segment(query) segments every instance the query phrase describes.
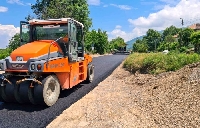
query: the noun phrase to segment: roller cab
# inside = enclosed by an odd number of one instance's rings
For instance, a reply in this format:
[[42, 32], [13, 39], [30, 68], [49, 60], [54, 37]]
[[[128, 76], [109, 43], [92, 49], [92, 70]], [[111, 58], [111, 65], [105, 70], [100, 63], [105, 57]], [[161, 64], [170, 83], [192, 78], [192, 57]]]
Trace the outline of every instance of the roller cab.
[[43, 20], [33, 19], [28, 22], [20, 21], [20, 40], [21, 46], [13, 51], [9, 56], [2, 60], [0, 60], [0, 71], [5, 71], [5, 73], [0, 76], [0, 102], [11, 102], [26, 103], [39, 104], [43, 105], [50, 106], [54, 105], [57, 101], [60, 95], [60, 91], [71, 88], [77, 85], [82, 82], [86, 82], [89, 83], [93, 81], [94, 75], [94, 66], [92, 63], [92, 57], [89, 55], [84, 53], [84, 43], [83, 24], [73, 19], [69, 18], [63, 18], [59, 19], [55, 19]]

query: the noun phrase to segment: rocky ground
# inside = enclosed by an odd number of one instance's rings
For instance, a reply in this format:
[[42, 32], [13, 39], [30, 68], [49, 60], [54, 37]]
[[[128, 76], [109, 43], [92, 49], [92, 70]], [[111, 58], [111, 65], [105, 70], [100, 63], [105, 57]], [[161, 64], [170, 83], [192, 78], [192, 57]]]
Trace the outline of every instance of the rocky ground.
[[189, 127], [196, 128], [200, 126], [200, 79], [199, 81], [200, 73], [200, 64], [198, 63], [186, 66], [178, 71], [174, 72], [163, 73], [159, 75], [142, 74], [138, 73], [134, 74], [130, 74], [129, 72], [124, 70], [121, 65], [106, 79], [102, 82], [93, 90], [65, 111], [47, 126], [47, 128], [52, 128], [56, 127], [65, 128], [76, 128], [81, 127], [85, 128], [92, 127], [105, 128], [116, 127], [120, 128], [141, 127], [148, 127], [152, 128], [163, 127]]

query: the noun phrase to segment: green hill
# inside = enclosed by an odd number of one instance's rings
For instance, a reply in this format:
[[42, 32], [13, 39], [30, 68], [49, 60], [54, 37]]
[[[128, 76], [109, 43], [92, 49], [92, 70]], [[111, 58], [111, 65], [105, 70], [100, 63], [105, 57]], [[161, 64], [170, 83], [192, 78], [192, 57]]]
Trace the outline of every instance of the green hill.
[[142, 35], [144, 36], [137, 37], [131, 40], [126, 42], [127, 46], [127, 49], [132, 49], [133, 45], [133, 44], [137, 39], [141, 39], [146, 35]]
[[[128, 49], [132, 49], [133, 45], [133, 44], [137, 39], [141, 39], [145, 36], [147, 35], [142, 35], [144, 36], [137, 37], [131, 40], [126, 42], [127, 45], [128, 43], [127, 48]], [[157, 31], [161, 34], [162, 34], [164, 30], [160, 31]]]

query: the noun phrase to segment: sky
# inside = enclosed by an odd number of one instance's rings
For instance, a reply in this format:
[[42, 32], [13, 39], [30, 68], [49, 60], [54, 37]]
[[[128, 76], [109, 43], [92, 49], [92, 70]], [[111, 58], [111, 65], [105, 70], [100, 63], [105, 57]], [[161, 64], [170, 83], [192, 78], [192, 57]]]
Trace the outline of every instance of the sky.
[[[107, 32], [109, 40], [111, 40], [117, 37], [122, 37], [126, 42], [134, 38], [144, 35], [148, 29], [153, 29], [159, 31], [164, 29], [173, 25], [179, 28], [188, 26], [195, 23], [200, 23], [200, 0], [138, 0], [87, 0], [89, 7], [90, 13], [89, 17], [92, 18], [93, 26], [90, 28], [96, 30], [99, 28], [102, 30]], [[32, 15], [33, 13], [31, 9], [31, 4], [35, 4], [36, 0], [0, 0], [0, 48], [5, 48], [8, 44], [9, 40], [13, 37], [14, 34], [19, 33], [19, 25], [20, 21], [23, 21], [28, 14]], [[184, 22], [184, 26], [181, 25], [181, 18], [182, 18]]]

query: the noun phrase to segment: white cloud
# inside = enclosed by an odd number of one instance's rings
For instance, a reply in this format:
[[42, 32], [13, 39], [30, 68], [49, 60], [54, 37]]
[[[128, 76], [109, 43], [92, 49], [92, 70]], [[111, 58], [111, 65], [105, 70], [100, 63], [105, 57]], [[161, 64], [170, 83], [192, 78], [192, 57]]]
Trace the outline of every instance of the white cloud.
[[100, 5], [100, 0], [88, 0], [88, 4], [91, 5]]
[[131, 32], [127, 32], [123, 31], [121, 25], [120, 28], [118, 24], [113, 31], [109, 32], [106, 33], [109, 35], [109, 41], [117, 37], [121, 37], [122, 38], [126, 41], [128, 41], [136, 37], [143, 35], [143, 33], [144, 33], [148, 30], [144, 28], [145, 29], [134, 28]]
[[33, 4], [31, 3], [26, 3], [20, 0], [7, 0], [7, 3], [12, 4], [16, 4], [24, 6], [31, 6]]
[[13, 4], [15, 3], [19, 5], [24, 5], [24, 3], [22, 1], [18, 0], [7, 0], [8, 3]]
[[121, 9], [122, 10], [131, 10], [132, 8], [130, 6], [126, 5], [120, 5], [114, 4], [110, 4], [110, 5]]
[[172, 6], [176, 5], [181, 1], [179, 0], [160, 0], [160, 1], [165, 3], [169, 5], [173, 5]]
[[120, 36], [122, 37], [127, 41], [136, 37], [143, 35], [145, 35], [147, 30], [151, 28], [152, 29], [154, 29], [158, 31], [163, 30], [167, 27], [169, 27], [172, 25], [176, 26], [177, 27], [181, 27], [181, 22], [180, 18], [183, 18], [185, 25], [186, 26], [190, 25], [197, 22], [200, 22], [200, 14], [199, 10], [200, 4], [200, 0], [181, 0], [179, 3], [172, 7], [169, 5], [165, 5], [163, 9], [155, 13], [151, 13], [148, 17], [140, 17], [136, 19], [128, 19], [129, 24], [133, 27], [133, 30], [130, 32], [126, 32], [121, 29], [123, 28], [118, 28], [116, 27], [113, 31], [109, 32], [109, 39], [118, 37], [116, 36]]
[[0, 23], [0, 40], [1, 44], [0, 42], [0, 48], [6, 48], [6, 47], [8, 44], [10, 39], [17, 33], [19, 33], [19, 27], [14, 27], [14, 25], [1, 25]]
[[103, 7], [108, 7], [108, 5], [103, 5]]
[[0, 12], [7, 12], [8, 10], [8, 8], [6, 7], [0, 6]]
[[121, 29], [123, 27], [119, 25], [116, 26], [117, 29]]

